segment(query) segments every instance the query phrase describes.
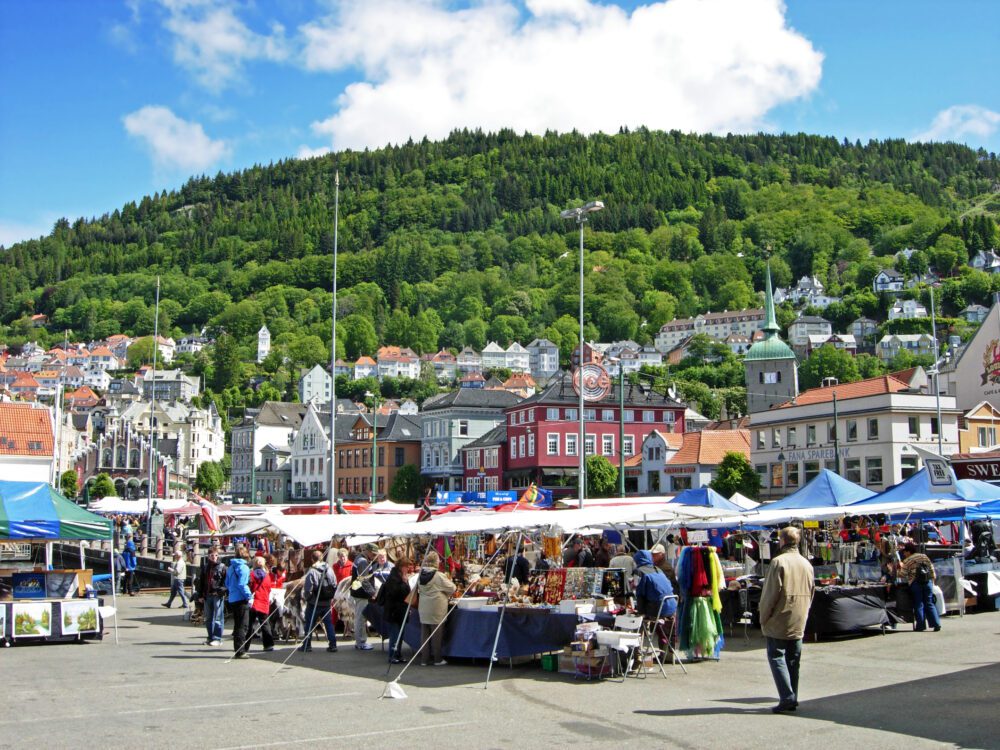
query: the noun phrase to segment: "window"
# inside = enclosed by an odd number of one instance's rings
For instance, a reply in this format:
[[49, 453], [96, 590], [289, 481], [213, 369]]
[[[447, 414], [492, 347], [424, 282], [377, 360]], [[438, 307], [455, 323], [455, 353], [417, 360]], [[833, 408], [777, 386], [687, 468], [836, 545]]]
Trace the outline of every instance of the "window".
[[835, 442], [837, 439], [837, 426], [835, 422], [830, 422], [827, 424], [828, 434], [828, 442], [831, 443]]
[[527, 418], [529, 422], [534, 422], [535, 420], [535, 409], [533, 408], [528, 410], [527, 414]]
[[597, 417], [596, 409], [590, 408], [584, 409], [584, 419], [587, 421], [596, 421]]
[[797, 487], [799, 483], [799, 467], [798, 462], [787, 462], [785, 471], [787, 479], [787, 487]]
[[765, 372], [761, 374], [761, 382], [765, 384], [777, 384], [781, 382], [781, 372]]
[[548, 433], [546, 437], [547, 441], [546, 454], [554, 456], [559, 454], [559, 435], [556, 433]]
[[405, 453], [404, 448], [400, 447], [394, 447], [394, 466], [399, 467], [403, 466], [405, 459]]
[[806, 442], [807, 446], [814, 446], [816, 443], [816, 425], [808, 425], [806, 429]]
[[779, 463], [774, 463], [770, 465], [770, 487], [782, 487], [784, 478], [783, 471], [783, 464]]
[[854, 419], [847, 419], [847, 442], [852, 443], [858, 439], [858, 420]]
[[647, 410], [642, 413], [643, 418], [643, 422], [648, 423], [656, 422], [655, 418], [656, 414], [655, 411]]
[[535, 435], [529, 432], [528, 437], [528, 456], [535, 456]]
[[806, 461], [804, 464], [804, 481], [807, 483], [819, 475], [820, 465], [819, 461]]
[[614, 455], [614, 435], [602, 435], [602, 455], [609, 456]]
[[796, 427], [787, 427], [787, 447], [792, 448], [796, 447]]
[[462, 437], [467, 437], [469, 433], [469, 424], [468, 420], [460, 420], [458, 428], [458, 435]]
[[626, 435], [624, 438], [623, 451], [626, 455], [634, 455], [634, 436]]
[[882, 457], [870, 457], [866, 459], [866, 472], [868, 485], [881, 485], [883, 482]]
[[565, 411], [565, 420], [570, 421], [577, 421], [579, 417], [578, 410], [574, 408], [566, 408]]
[[526, 444], [525, 435], [520, 435], [518, 439], [518, 451], [520, 456], [524, 457], [528, 455], [526, 452]]
[[761, 450], [765, 449], [766, 443], [766, 438], [764, 430], [758, 430], [757, 435], [757, 449]]
[[861, 463], [860, 459], [845, 459], [845, 476], [847, 480], [855, 483], [856, 484], [861, 484], [862, 480], [861, 473]]
[[903, 455], [901, 458], [901, 478], [905, 480], [917, 472], [917, 456], [911, 456]]
[[596, 438], [593, 434], [589, 434], [585, 436], [585, 455], [594, 455], [596, 451]]
[[624, 412], [624, 422], [635, 422], [635, 415], [634, 410], [626, 409]]
[[827, 459], [824, 463], [825, 468], [830, 471], [835, 473], [839, 473], [838, 470], [837, 459]]
[[381, 446], [378, 449], [378, 455], [377, 466], [385, 466], [385, 448]]
[[602, 421], [613, 422], [615, 417], [614, 411], [610, 409], [602, 409]]
[[760, 478], [760, 482], [762, 487], [768, 486], [767, 482], [768, 478], [768, 468], [767, 464], [755, 464], [755, 470]]
[[937, 417], [930, 417], [931, 433], [932, 435], [937, 436], [938, 432], [938, 422]]
[[546, 420], [551, 421], [558, 421], [560, 417], [560, 410], [557, 408], [546, 408]]
[[878, 439], [879, 433], [878, 424], [878, 418], [869, 418], [867, 427], [869, 440], [874, 440]]
[[908, 419], [908, 430], [910, 438], [915, 438], [919, 437], [919, 417], [914, 416], [910, 416]]
[[781, 432], [779, 428], [774, 428], [772, 431], [772, 448], [781, 448]]
[[978, 427], [978, 445], [981, 447], [990, 447], [996, 444], [996, 427]]
[[565, 455], [570, 456], [577, 456], [578, 436], [574, 433], [570, 433], [566, 435], [565, 444], [566, 448]]
[[510, 447], [509, 445], [510, 457], [511, 459], [515, 459], [518, 457], [517, 450], [517, 441], [516, 437], [511, 437], [510, 440]]

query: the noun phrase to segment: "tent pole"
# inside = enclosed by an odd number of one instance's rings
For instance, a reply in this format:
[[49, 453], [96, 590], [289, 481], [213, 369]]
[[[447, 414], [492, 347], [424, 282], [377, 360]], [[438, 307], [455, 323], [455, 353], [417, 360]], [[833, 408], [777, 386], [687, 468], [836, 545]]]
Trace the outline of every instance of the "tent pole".
[[85, 553], [83, 544], [83, 540], [79, 540], [79, 551], [80, 569], [82, 570], [86, 568]]
[[[400, 650], [401, 644], [404, 642], [403, 637], [409, 613], [412, 607], [407, 605], [397, 638], [394, 644], [390, 644], [390, 655]], [[426, 557], [432, 546], [434, 537], [430, 536], [423, 556]], [[392, 670], [392, 662], [390, 658], [386, 672], [386, 680]], [[419, 566], [416, 571], [419, 578]], [[407, 586], [409, 586], [409, 579], [406, 579]], [[384, 619], [384, 610], [383, 612], [383, 621]]]
[[[497, 628], [494, 640], [491, 657], [483, 690], [487, 690], [492, 671], [493, 666], [497, 659], [497, 649], [505, 613], [510, 594], [510, 582], [507, 583], [508, 588], [504, 596], [499, 615]], [[514, 558], [515, 562], [520, 550], [524, 533], [520, 530], [514, 550]], [[511, 569], [513, 570], [513, 563]]]
[[119, 646], [119, 639], [117, 613], [117, 601], [116, 594], [117, 584], [115, 562], [115, 558], [117, 551], [113, 542], [109, 556], [110, 562], [112, 593], [112, 601], [114, 612], [113, 616], [114, 620], [115, 644]]

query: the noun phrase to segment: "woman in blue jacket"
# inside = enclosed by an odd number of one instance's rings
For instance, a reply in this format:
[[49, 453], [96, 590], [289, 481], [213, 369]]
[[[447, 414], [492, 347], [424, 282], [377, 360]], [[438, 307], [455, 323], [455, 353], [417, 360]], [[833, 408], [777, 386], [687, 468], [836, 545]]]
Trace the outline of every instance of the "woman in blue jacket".
[[233, 632], [235, 659], [248, 659], [247, 651], [249, 646], [248, 634], [250, 605], [252, 596], [249, 584], [250, 577], [249, 558], [249, 550], [240, 544], [237, 548], [236, 557], [229, 563], [226, 579], [226, 587], [228, 594], [228, 600], [234, 619]]

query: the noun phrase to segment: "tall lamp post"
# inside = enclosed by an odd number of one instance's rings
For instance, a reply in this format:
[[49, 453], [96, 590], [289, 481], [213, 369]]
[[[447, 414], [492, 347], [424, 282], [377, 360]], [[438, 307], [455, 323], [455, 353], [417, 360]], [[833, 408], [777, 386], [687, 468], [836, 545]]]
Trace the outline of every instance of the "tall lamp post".
[[[564, 220], [575, 220], [579, 227], [579, 334], [577, 367], [579, 372], [583, 365], [584, 324], [584, 225], [588, 220], [589, 214], [597, 212], [605, 208], [602, 201], [591, 201], [582, 206], [562, 211], [560, 215]], [[581, 381], [579, 389], [579, 399], [578, 403], [579, 415], [579, 477], [578, 481], [579, 507], [583, 508], [584, 502], [586, 482], [585, 471], [585, 433], [583, 384]]]
[[625, 431], [624, 408], [624, 373], [623, 364], [621, 358], [610, 357], [608, 361], [617, 363], [618, 369], [619, 401], [619, 478], [618, 482], [619, 488], [619, 495], [623, 500], [625, 496], [625, 465], [624, 442]]
[[338, 290], [337, 279], [339, 209], [339, 169], [335, 174], [335, 208], [332, 287], [333, 296], [332, 303], [331, 376], [331, 397], [330, 404], [331, 418], [329, 468], [329, 512], [332, 516], [335, 511], [336, 485], [336, 354], [337, 328], [337, 294]]
[[372, 457], [371, 462], [372, 470], [370, 503], [374, 504], [376, 501], [376, 486], [378, 459], [377, 456], [377, 430], [378, 408], [378, 399], [376, 395], [370, 392], [365, 392], [368, 399], [372, 406]]

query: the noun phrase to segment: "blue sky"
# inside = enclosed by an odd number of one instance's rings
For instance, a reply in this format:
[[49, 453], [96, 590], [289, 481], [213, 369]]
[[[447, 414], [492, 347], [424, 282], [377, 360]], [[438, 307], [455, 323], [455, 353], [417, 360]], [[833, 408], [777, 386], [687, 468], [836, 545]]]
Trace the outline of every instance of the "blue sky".
[[0, 246], [49, 232], [55, 219], [98, 216], [155, 191], [179, 187], [191, 174], [210, 174], [343, 148], [376, 147], [414, 137], [440, 138], [456, 127], [614, 131], [622, 125], [700, 132], [803, 131], [853, 139], [890, 138], [953, 140], [1000, 152], [1000, 2], [951, 0], [682, 0], [599, 2], [584, 0], [363, 0], [285, 0], [280, 3], [240, 0], [3, 0], [0, 17]]

